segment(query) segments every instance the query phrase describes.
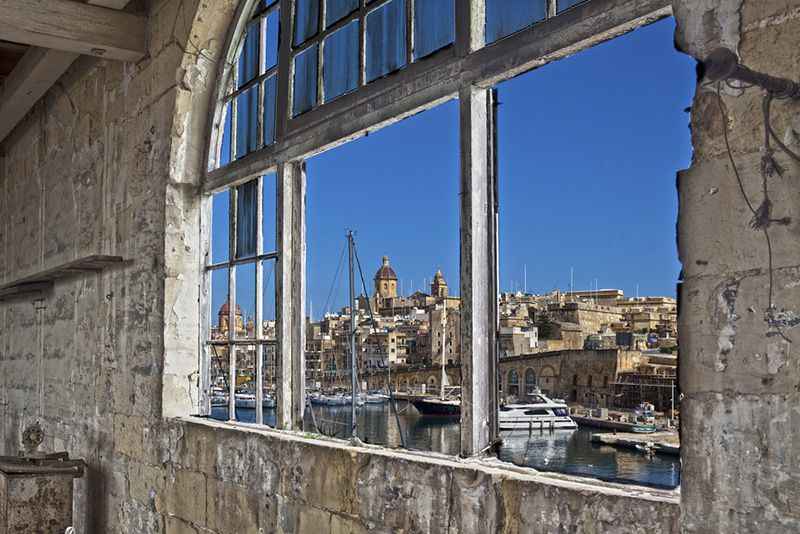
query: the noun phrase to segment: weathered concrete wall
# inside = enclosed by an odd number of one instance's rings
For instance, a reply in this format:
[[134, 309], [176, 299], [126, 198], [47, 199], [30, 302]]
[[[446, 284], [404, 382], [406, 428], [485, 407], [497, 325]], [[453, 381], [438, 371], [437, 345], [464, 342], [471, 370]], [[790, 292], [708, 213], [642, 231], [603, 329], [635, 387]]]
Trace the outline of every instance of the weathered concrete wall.
[[[691, 169], [680, 174], [679, 248], [685, 276], [680, 313], [682, 414], [682, 523], [684, 532], [797, 532], [800, 528], [800, 468], [795, 460], [800, 456], [800, 362], [797, 349], [800, 306], [800, 212], [798, 204], [800, 167], [772, 144], [783, 175], [776, 174], [765, 179], [774, 219], [791, 218], [789, 225], [773, 223], [765, 231], [751, 228], [752, 214], [743, 197], [727, 152], [723, 132], [727, 129], [733, 160], [738, 168], [745, 193], [756, 210], [764, 199], [761, 165], [764, 136], [761, 90], [724, 90], [721, 103], [714, 87], [698, 89], [692, 112], [694, 157]], [[778, 76], [800, 79], [800, 0], [689, 0], [674, 2], [679, 24], [678, 46], [701, 59], [720, 44], [737, 51], [746, 66]], [[800, 151], [800, 104], [777, 100], [771, 108], [775, 132], [796, 152]], [[770, 283], [774, 310], [769, 311]]]
[[213, 532], [236, 534], [264, 532], [359, 533], [431, 532], [454, 533], [592, 532], [639, 533], [678, 531], [677, 499], [655, 491], [649, 495], [632, 491], [621, 486], [606, 485], [602, 488], [555, 475], [535, 475], [529, 470], [510, 471], [497, 462], [492, 466], [413, 454], [359, 448], [266, 430], [243, 433], [218, 422], [175, 424], [169, 428], [172, 455], [168, 472], [160, 471], [149, 481], [157, 496], [151, 501], [153, 508], [166, 512], [168, 524], [178, 532]]

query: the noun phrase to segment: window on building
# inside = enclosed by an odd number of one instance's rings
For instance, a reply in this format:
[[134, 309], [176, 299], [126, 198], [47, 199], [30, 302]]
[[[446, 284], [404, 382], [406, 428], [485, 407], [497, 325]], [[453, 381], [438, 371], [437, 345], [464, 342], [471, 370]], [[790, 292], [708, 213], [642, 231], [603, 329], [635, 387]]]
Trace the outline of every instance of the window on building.
[[218, 122], [221, 126], [217, 141], [211, 151], [210, 168], [223, 166], [264, 146], [275, 143], [277, 82], [277, 58], [280, 30], [279, 25], [280, 13], [279, 4], [266, 2], [258, 5], [247, 24], [233, 59], [233, 68], [226, 69], [222, 89], [222, 101], [219, 107]]
[[[368, 404], [357, 409], [356, 430], [362, 441], [455, 454], [459, 451], [459, 413], [438, 419], [439, 430], [449, 439], [433, 441], [428, 433], [415, 432], [416, 425], [425, 424], [442, 399], [458, 397], [460, 373], [443, 369], [442, 359], [460, 360], [459, 286], [458, 112], [458, 102], [453, 100], [307, 161], [307, 308], [312, 331], [329, 331], [331, 348], [321, 355], [323, 374], [306, 371], [307, 387], [323, 399], [308, 410], [304, 430], [347, 438], [352, 427], [351, 410], [326, 406], [323, 402], [338, 391], [352, 395], [352, 366], [350, 334], [355, 329], [356, 397], [401, 393], [400, 378], [411, 376], [425, 387], [418, 390], [417, 404], [403, 401]], [[353, 271], [356, 323], [351, 326], [348, 232], [352, 231], [354, 244]], [[436, 271], [444, 273], [442, 281], [452, 288], [447, 298], [434, 296], [433, 286]], [[415, 340], [415, 349], [401, 355], [393, 345], [399, 334]], [[403, 146], [406, 158], [394, 158], [398, 146]], [[317, 357], [310, 355], [308, 338], [306, 362]], [[416, 234], [412, 228], [426, 228], [424, 234]], [[421, 343], [433, 337], [436, 343]], [[445, 316], [443, 306], [450, 306]]]
[[[637, 310], [646, 304], [642, 295], [675, 313], [675, 289], [680, 270], [675, 243], [677, 208], [674, 171], [690, 164], [691, 144], [684, 108], [690, 103], [695, 79], [689, 62], [673, 48], [674, 23], [667, 19], [498, 85], [497, 143], [498, 149], [500, 312], [501, 340], [525, 347], [500, 360], [499, 380], [508, 367], [547, 361], [556, 363], [553, 383], [547, 385], [548, 397], [565, 399], [577, 409], [604, 408], [625, 413], [669, 388], [635, 388], [635, 381], [658, 382], [644, 376], [650, 364], [633, 364], [629, 350], [640, 336], [653, 352], [659, 344], [672, 343], [673, 332], [659, 334], [656, 324], [639, 325]], [[543, 16], [533, 1], [487, 3], [487, 28], [495, 11], [504, 34]], [[639, 465], [635, 474], [621, 468], [610, 474], [597, 468], [593, 475], [671, 486], [678, 485], [679, 467], [677, 460], [669, 477], [650, 463], [614, 450], [616, 455]], [[530, 448], [524, 458], [501, 452], [501, 457], [538, 468], [548, 468], [544, 457], [552, 458], [552, 448], [543, 446], [541, 452]], [[632, 374], [631, 385], [604, 396], [611, 375], [624, 368]], [[589, 428], [581, 428], [561, 445], [575, 449], [587, 447]], [[646, 53], [648, 64], [635, 72], [607, 69], [610, 64], [630, 64]], [[533, 105], [540, 100], [569, 103], [569, 107]], [[587, 472], [586, 466], [563, 464], [567, 472]], [[532, 11], [510, 13], [508, 4], [524, 5]], [[559, 11], [578, 13], [580, 7], [559, 3]], [[526, 332], [537, 331], [537, 347], [528, 344]], [[584, 87], [591, 87], [591, 98], [585, 98]], [[641, 362], [646, 362], [649, 355], [640, 350]], [[667, 152], [664, 147], [683, 147]]]
[[205, 268], [205, 284], [209, 291], [205, 345], [205, 356], [209, 371], [208, 384], [208, 413], [212, 418], [274, 425], [274, 409], [276, 402], [276, 304], [275, 266], [278, 255], [276, 248], [275, 175], [268, 174], [214, 194], [211, 198], [211, 244]]
[[[528, 395], [541, 384], [547, 397], [579, 402], [577, 367], [551, 361], [541, 367], [521, 360], [547, 351], [582, 352], [587, 336], [600, 349], [623, 342], [618, 323], [586, 327], [582, 309], [569, 309], [574, 302], [601, 306], [615, 295], [602, 290], [609, 250], [648, 276], [677, 266], [641, 261], [675, 251], [663, 229], [674, 227], [674, 212], [663, 212], [663, 199], [675, 197], [660, 178], [684, 165], [683, 157], [655, 154], [643, 142], [676, 147], [675, 135], [685, 135], [685, 124], [665, 124], [689, 99], [678, 103], [663, 96], [692, 91], [691, 69], [663, 55], [672, 41], [668, 22], [647, 29], [664, 48], [655, 48], [632, 33], [636, 50], [647, 50], [651, 60], [635, 73], [604, 68], [626, 59], [590, 59], [631, 42], [630, 35], [509, 81], [522, 71], [664, 15], [660, 9], [643, 16], [613, 5], [601, 13], [589, 6], [596, 0], [486, 0], [482, 20], [455, 16], [465, 3], [449, 0], [249, 0], [221, 66], [203, 192], [203, 245], [201, 414], [233, 421], [250, 421], [341, 436], [349, 415], [308, 419], [314, 406], [340, 410], [347, 397], [398, 391], [451, 401], [456, 425], [445, 424], [436, 444], [406, 445], [472, 455], [487, 448], [503, 425], [497, 406], [506, 398]], [[627, 345], [654, 350], [676, 336], [674, 302], [667, 298], [653, 313], [667, 320], [636, 322]], [[354, 230], [360, 267], [356, 280], [357, 350], [351, 357], [347, 254], [342, 252], [346, 230]], [[610, 365], [605, 372], [623, 393], [600, 398], [604, 403], [635, 402], [634, 389], [620, 386]], [[619, 238], [620, 231], [646, 228], [647, 243]], [[379, 432], [362, 438], [394, 446], [397, 440]], [[358, 373], [356, 391], [342, 375], [355, 363]], [[382, 329], [401, 335], [398, 352]], [[664, 163], [660, 169], [641, 165], [647, 156]], [[396, 276], [373, 280], [385, 264]], [[654, 388], [641, 392], [639, 402], [655, 397]], [[410, 404], [404, 412], [429, 422]], [[560, 39], [537, 39], [556, 28]], [[322, 419], [337, 421], [327, 428], [316, 427]], [[430, 394], [431, 371], [437, 391]]]

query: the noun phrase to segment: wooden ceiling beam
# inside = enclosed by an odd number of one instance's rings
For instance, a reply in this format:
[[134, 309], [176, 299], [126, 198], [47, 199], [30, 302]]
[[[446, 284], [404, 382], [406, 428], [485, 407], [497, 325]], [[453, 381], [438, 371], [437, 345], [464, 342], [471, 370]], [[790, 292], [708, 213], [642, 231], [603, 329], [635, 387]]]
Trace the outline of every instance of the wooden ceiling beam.
[[0, 39], [46, 48], [127, 61], [136, 61], [145, 55], [146, 17], [103, 7], [69, 0], [0, 0]]
[[[0, 143], [5, 138], [30, 110], [33, 106], [66, 71], [75, 60], [79, 57], [78, 53], [45, 48], [32, 47], [23, 56], [5, 80], [0, 90]], [[131, 0], [90, 0], [89, 5], [108, 10], [123, 9]], [[0, 0], [0, 5], [13, 5], [18, 2], [8, 0]], [[49, 6], [51, 0], [37, 4]], [[0, 27], [5, 21], [0, 15]], [[76, 2], [66, 2], [71, 5]]]

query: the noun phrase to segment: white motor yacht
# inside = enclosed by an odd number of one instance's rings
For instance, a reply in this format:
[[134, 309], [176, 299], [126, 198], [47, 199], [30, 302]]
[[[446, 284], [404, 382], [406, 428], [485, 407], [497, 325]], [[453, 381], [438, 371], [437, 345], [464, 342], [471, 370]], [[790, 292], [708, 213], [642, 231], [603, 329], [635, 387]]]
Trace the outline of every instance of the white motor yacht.
[[508, 404], [500, 407], [499, 416], [499, 424], [500, 430], [526, 430], [575, 429], [579, 427], [569, 415], [569, 410], [563, 402], [557, 402], [538, 392], [531, 395], [531, 402]]

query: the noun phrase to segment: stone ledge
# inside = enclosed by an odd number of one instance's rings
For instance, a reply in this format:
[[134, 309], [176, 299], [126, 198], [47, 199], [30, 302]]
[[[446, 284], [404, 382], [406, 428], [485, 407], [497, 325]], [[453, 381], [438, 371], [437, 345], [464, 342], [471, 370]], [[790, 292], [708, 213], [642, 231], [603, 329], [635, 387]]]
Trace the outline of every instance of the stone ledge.
[[373, 445], [354, 446], [341, 439], [311, 437], [295, 431], [283, 431], [247, 423], [231, 423], [200, 417], [182, 416], [173, 420], [208, 428], [229, 431], [238, 431], [250, 436], [262, 436], [286, 442], [331, 449], [331, 451], [345, 451], [352, 455], [364, 454], [444, 467], [473, 469], [485, 475], [498, 476], [520, 481], [553, 486], [557, 488], [583, 492], [589, 491], [608, 496], [634, 498], [678, 506], [680, 502], [680, 489], [666, 490], [631, 484], [614, 483], [586, 477], [539, 471], [533, 468], [520, 466], [489, 457], [479, 458], [460, 458], [439, 453], [394, 449]]

